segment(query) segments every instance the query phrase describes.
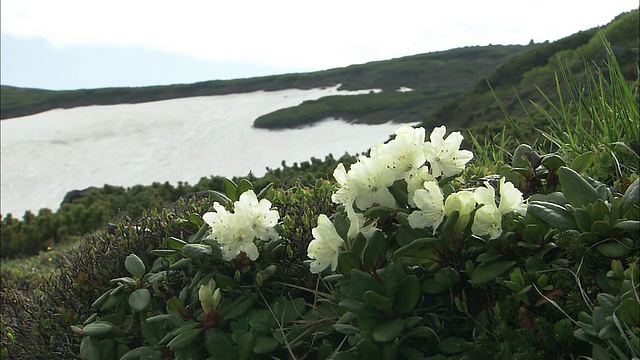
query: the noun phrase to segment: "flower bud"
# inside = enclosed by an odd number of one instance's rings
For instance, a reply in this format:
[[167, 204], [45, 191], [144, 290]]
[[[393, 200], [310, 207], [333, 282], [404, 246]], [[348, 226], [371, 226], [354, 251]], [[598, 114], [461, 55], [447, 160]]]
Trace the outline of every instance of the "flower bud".
[[214, 298], [215, 296], [214, 290], [216, 286], [215, 280], [211, 279], [206, 285], [201, 285], [198, 292], [199, 298], [203, 309], [205, 313], [207, 312], [211, 312], [216, 309], [219, 302], [219, 289], [215, 289], [218, 294], [218, 301], [216, 302]]

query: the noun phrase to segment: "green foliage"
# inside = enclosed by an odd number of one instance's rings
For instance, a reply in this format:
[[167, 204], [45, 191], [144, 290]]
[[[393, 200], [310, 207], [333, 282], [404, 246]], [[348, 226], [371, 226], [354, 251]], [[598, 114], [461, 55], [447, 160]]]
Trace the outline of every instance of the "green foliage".
[[[355, 158], [317, 160], [269, 171], [265, 178], [203, 180], [204, 193], [141, 214], [135, 221], [123, 216], [106, 232], [97, 232], [53, 260], [58, 266], [38, 280], [2, 270], [1, 350], [3, 358], [177, 358], [248, 359], [284, 358], [389, 359], [540, 359], [557, 358], [630, 359], [638, 356], [639, 320], [640, 181], [636, 169], [628, 166], [615, 177], [603, 176], [598, 150], [587, 147], [543, 149], [535, 143], [509, 147], [506, 134], [485, 138], [473, 136], [477, 162], [460, 175], [431, 180], [442, 192], [446, 212], [441, 222], [429, 227], [411, 226], [416, 206], [412, 206], [408, 180], [398, 180], [387, 188], [396, 203], [357, 210], [331, 200], [346, 184], [327, 181], [337, 163], [354, 164]], [[260, 255], [253, 261], [243, 252], [228, 262], [204, 214], [221, 204], [231, 213], [245, 192], [255, 191], [279, 212], [278, 238], [268, 240], [254, 239]], [[485, 204], [476, 204], [466, 214], [457, 195], [498, 183], [504, 177], [529, 199], [526, 212], [510, 211], [500, 215], [500, 234], [477, 235], [474, 225]], [[324, 236], [318, 218], [325, 214], [344, 246], [339, 249], [336, 270], [317, 275], [309, 273], [308, 244]], [[40, 215], [26, 214], [22, 221], [4, 217], [3, 238], [10, 228], [24, 236], [36, 234], [29, 225], [57, 228], [52, 212]], [[616, 106], [602, 107], [603, 101], [584, 101], [584, 111], [632, 109], [634, 97], [622, 96]], [[170, 186], [158, 184], [148, 191], [151, 199], [166, 199], [183, 193]], [[99, 191], [86, 193], [94, 218], [102, 217], [101, 207], [108, 208]], [[106, 186], [104, 190], [122, 201], [129, 190]], [[624, 84], [622, 72], [608, 72], [607, 84]], [[500, 202], [513, 200], [516, 190], [501, 192]], [[94, 225], [92, 220], [77, 209], [74, 215]], [[459, 207], [446, 206], [447, 198], [457, 198]], [[620, 137], [617, 142], [626, 146], [635, 138]], [[613, 115], [611, 121], [627, 121]], [[68, 222], [68, 229], [81, 225]], [[600, 91], [596, 97], [609, 98]]]
[[[637, 67], [638, 61], [637, 42], [640, 27], [638, 9], [620, 15], [604, 27], [580, 32], [551, 43], [540, 44], [508, 60], [475, 85], [474, 90], [444, 104], [433, 116], [423, 120], [423, 126], [430, 129], [435, 119], [446, 119], [449, 128], [469, 130], [477, 137], [480, 143], [484, 143], [484, 138], [493, 138], [503, 130], [504, 112], [508, 113], [530, 145], [542, 141], [536, 129], [546, 130], [548, 126], [547, 118], [537, 110], [535, 104], [549, 112], [555, 104], [560, 109], [560, 100], [569, 105], [572, 95], [580, 94], [582, 91], [569, 92], [560, 75], [561, 92], [558, 92], [555, 76], [563, 66], [580, 87], [587, 84], [585, 70], [589, 68], [600, 68], [606, 73], [608, 68], [607, 51], [602, 42], [599, 32], [610, 41], [611, 49], [617, 60], [622, 78], [616, 77], [614, 81], [624, 80], [633, 83], [638, 77]], [[508, 144], [513, 147], [518, 145], [517, 141], [521, 141], [514, 130], [507, 128], [506, 138], [510, 139]], [[595, 101], [600, 96], [592, 96]]]
[[[63, 245], [73, 236], [82, 236], [104, 228], [107, 223], [114, 223], [123, 218], [136, 219], [141, 217], [146, 210], [162, 208], [174, 208], [182, 197], [187, 201], [201, 197], [209, 190], [216, 190], [220, 191], [224, 189], [224, 178], [216, 176], [210, 176], [193, 185], [181, 182], [176, 185], [166, 183], [154, 183], [148, 186], [138, 185], [129, 188], [107, 185], [101, 188], [92, 187], [81, 191], [71, 191], [65, 197], [60, 208], [55, 213], [48, 209], [42, 209], [35, 215], [28, 210], [20, 220], [9, 214], [0, 218], [0, 249], [2, 258], [17, 258], [34, 255], [40, 252]], [[262, 178], [256, 178], [251, 175], [247, 178], [253, 181], [257, 190], [263, 190], [270, 182], [281, 188], [299, 182], [306, 185], [313, 185], [317, 179], [330, 179], [333, 170], [339, 161], [348, 164], [353, 162], [353, 157], [346, 154], [338, 159], [329, 154], [324, 160], [315, 158], [288, 166], [283, 162], [281, 168], [267, 169], [267, 173]]]

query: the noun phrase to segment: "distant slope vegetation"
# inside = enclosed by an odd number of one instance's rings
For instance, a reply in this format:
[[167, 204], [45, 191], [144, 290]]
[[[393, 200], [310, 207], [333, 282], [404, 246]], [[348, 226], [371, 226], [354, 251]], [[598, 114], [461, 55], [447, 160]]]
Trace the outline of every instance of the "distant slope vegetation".
[[[305, 89], [334, 86], [338, 84], [345, 90], [358, 90], [375, 88], [393, 92], [402, 86], [414, 89], [416, 93], [380, 101], [381, 96], [371, 99], [362, 95], [362, 105], [353, 105], [359, 110], [353, 111], [342, 104], [344, 115], [366, 116], [371, 119], [378, 118], [405, 118], [395, 114], [415, 112], [414, 107], [434, 111], [444, 102], [469, 90], [477, 81], [485, 76], [494, 68], [509, 58], [525, 51], [529, 47], [517, 45], [503, 46], [472, 47], [418, 55], [309, 73], [299, 73], [230, 80], [209, 81], [190, 84], [128, 88], [110, 88], [57, 91], [2, 86], [0, 101], [0, 118], [4, 119], [28, 115], [57, 108], [68, 108], [91, 105], [103, 105], [127, 103], [137, 103], [186, 97], [243, 93], [261, 90], [269, 91], [294, 88]], [[380, 109], [380, 105], [369, 105], [377, 100], [388, 104], [399, 101], [390, 114]], [[265, 127], [288, 127], [292, 125], [269, 122]], [[376, 117], [367, 113], [374, 108], [382, 114]], [[331, 106], [341, 103], [333, 98]], [[416, 94], [420, 96], [421, 104], [417, 104]], [[415, 116], [406, 121], [420, 121]], [[411, 105], [402, 111], [398, 107]]]
[[[541, 102], [543, 98], [536, 87], [546, 94], [555, 95], [554, 72], [558, 70], [560, 64], [568, 64], [577, 77], [582, 75], [585, 63], [600, 65], [604, 59], [603, 46], [596, 27], [550, 43], [522, 45], [469, 47], [392, 59], [309, 73], [300, 73], [231, 80], [208, 81], [191, 84], [129, 88], [111, 88], [64, 91], [52, 91], [1, 86], [0, 118], [4, 119], [32, 114], [52, 109], [104, 104], [136, 103], [186, 97], [250, 92], [261, 90], [269, 91], [294, 88], [307, 89], [340, 85], [342, 90], [382, 89], [382, 92], [347, 96], [329, 96], [266, 114], [255, 120], [254, 126], [273, 129], [299, 127], [329, 118], [375, 124], [392, 120], [396, 122], [421, 122], [428, 129], [444, 123], [451, 129], [471, 129], [478, 134], [499, 133], [505, 124], [504, 117], [487, 83], [491, 84], [497, 97], [502, 100], [507, 110], [520, 122], [525, 122], [525, 110], [530, 101]], [[637, 79], [639, 26], [638, 9], [621, 15], [602, 28], [602, 32], [611, 44], [628, 79]], [[535, 133], [527, 122], [531, 136]], [[403, 87], [413, 91], [400, 92]]]
[[[291, 128], [310, 124], [328, 118], [334, 118], [361, 123], [376, 124], [390, 121], [401, 122], [418, 122], [433, 113], [449, 100], [457, 97], [470, 90], [474, 84], [486, 76], [496, 67], [511, 58], [538, 45], [522, 46], [518, 45], [502, 46], [489, 46], [481, 47], [468, 47], [352, 66], [346, 68], [327, 71], [327, 75], [332, 76], [346, 75], [343, 88], [352, 89], [381, 89], [383, 92], [348, 96], [329, 96], [314, 100], [306, 101], [300, 105], [283, 109], [261, 116], [255, 120], [254, 126], [262, 128]], [[412, 91], [397, 91], [407, 87]]]
[[[551, 43], [545, 43], [513, 58], [496, 68], [486, 79], [477, 83], [472, 91], [448, 102], [430, 117], [424, 119], [423, 124], [427, 129], [438, 123], [446, 123], [453, 128], [469, 130], [476, 134], [496, 134], [502, 131], [505, 121], [505, 117], [497, 102], [496, 97], [502, 102], [506, 110], [533, 144], [537, 136], [533, 128], [537, 117], [541, 117], [540, 112], [533, 108], [532, 102], [548, 108], [549, 104], [542, 94], [549, 97], [552, 103], [557, 103], [558, 95], [555, 79], [556, 73], [562, 85], [561, 66], [568, 68], [579, 82], [584, 82], [585, 66], [605, 68], [606, 55], [599, 31], [611, 45], [625, 77], [630, 81], [636, 81], [638, 77], [640, 26], [639, 10], [635, 10], [618, 16], [611, 22], [600, 29], [596, 28], [580, 32]], [[562, 88], [564, 94], [567, 90]]]

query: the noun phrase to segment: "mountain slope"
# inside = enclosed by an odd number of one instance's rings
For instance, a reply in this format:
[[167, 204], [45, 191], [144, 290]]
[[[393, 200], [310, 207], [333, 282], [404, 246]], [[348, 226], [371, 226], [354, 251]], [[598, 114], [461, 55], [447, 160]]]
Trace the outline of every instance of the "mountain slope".
[[132, 88], [115, 88], [87, 89], [67, 91], [55, 91], [2, 86], [0, 100], [0, 118], [4, 119], [32, 114], [56, 108], [68, 108], [81, 106], [144, 102], [197, 96], [252, 92], [262, 90], [268, 91], [294, 88], [307, 89], [333, 86], [340, 83], [345, 90], [355, 90], [375, 88], [392, 91], [402, 87], [409, 87], [413, 89], [428, 89], [430, 99], [435, 99], [435, 104], [429, 104], [429, 108], [437, 108], [446, 100], [461, 94], [505, 60], [525, 51], [529, 47], [517, 45], [502, 46], [472, 47], [418, 55], [345, 67], [310, 73], [300, 73], [230, 80], [209, 81], [189, 84]]
[[[545, 43], [527, 52], [514, 57], [497, 68], [485, 80], [478, 82], [472, 91], [447, 103], [432, 116], [422, 122], [427, 128], [446, 121], [452, 128], [472, 130], [476, 134], [499, 133], [505, 124], [505, 117], [497, 102], [496, 97], [502, 102], [506, 110], [522, 129], [530, 142], [535, 141], [537, 135], [533, 128], [540, 113], [535, 111], [531, 103], [548, 104], [541, 92], [550, 98], [552, 104], [559, 98], [555, 80], [556, 72], [562, 84], [560, 68], [570, 69], [577, 80], [583, 83], [585, 66], [604, 68], [606, 57], [601, 35], [610, 43], [626, 79], [631, 82], [638, 80], [638, 65], [639, 61], [638, 44], [640, 37], [640, 22], [639, 11], [635, 10], [618, 16], [610, 23], [600, 29], [592, 29], [580, 32], [551, 43]], [[529, 122], [529, 115], [534, 122]], [[562, 88], [564, 94], [567, 90]]]

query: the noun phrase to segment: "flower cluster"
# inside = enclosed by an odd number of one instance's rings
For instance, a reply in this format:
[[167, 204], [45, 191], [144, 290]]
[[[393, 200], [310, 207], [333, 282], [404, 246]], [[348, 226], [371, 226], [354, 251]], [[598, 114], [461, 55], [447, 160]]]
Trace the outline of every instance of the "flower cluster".
[[375, 206], [394, 208], [401, 206], [391, 190], [399, 180], [405, 183], [410, 214], [407, 219], [412, 228], [430, 228], [435, 232], [446, 217], [457, 211], [458, 217], [453, 229], [462, 233], [473, 217], [472, 232], [478, 236], [500, 237], [502, 230], [502, 216], [511, 212], [525, 213], [526, 207], [521, 193], [511, 183], [500, 180], [500, 201], [496, 206], [495, 189], [489, 184], [474, 191], [462, 190], [445, 197], [437, 178], [447, 178], [460, 174], [474, 155], [470, 151], [458, 149], [464, 137], [458, 132], [453, 132], [445, 138], [446, 130], [445, 126], [435, 128], [426, 142], [424, 128], [415, 128], [404, 126], [396, 131], [396, 138], [386, 143], [377, 145], [371, 149], [370, 156], [360, 156], [348, 171], [339, 163], [333, 174], [339, 187], [332, 197], [332, 201], [343, 206], [350, 223], [346, 240], [340, 237], [329, 219], [322, 214], [318, 220], [318, 227], [313, 229], [314, 238], [308, 248], [308, 256], [314, 260], [311, 264], [311, 273], [319, 273], [331, 265], [332, 270], [336, 270], [338, 255], [357, 234], [361, 233], [368, 238], [376, 229], [374, 223], [364, 217], [363, 212]]
[[[422, 192], [430, 192], [434, 196], [439, 195], [442, 203], [442, 193], [436, 182], [436, 177], [443, 176], [447, 177], [459, 174], [473, 157], [472, 152], [465, 150], [458, 150], [463, 138], [459, 132], [454, 132], [445, 138], [446, 130], [445, 125], [434, 129], [430, 137], [430, 141], [425, 141], [425, 129], [403, 126], [395, 132], [395, 139], [383, 144], [378, 144], [371, 149], [370, 156], [361, 156], [348, 172], [343, 165], [339, 164], [333, 174], [340, 188], [332, 196], [333, 202], [344, 206], [350, 225], [347, 237], [351, 239], [361, 232], [367, 237], [376, 230], [374, 225], [366, 221], [361, 212], [374, 206], [396, 207], [396, 200], [389, 189], [396, 181], [403, 180], [407, 185], [409, 205], [421, 207], [428, 215], [424, 226], [437, 226], [444, 215], [444, 209], [432, 208], [422, 200], [428, 201], [429, 196], [423, 196]], [[309, 245], [308, 256], [315, 261], [311, 264], [313, 273], [322, 272], [330, 263], [334, 271], [337, 264], [337, 257], [343, 245], [332, 236], [317, 236], [316, 234], [332, 233], [336, 230], [320, 231], [334, 225], [327, 219], [322, 218], [314, 232], [314, 239]], [[416, 201], [415, 192], [419, 193]], [[433, 219], [440, 217], [439, 222]]]
[[234, 212], [229, 212], [219, 203], [214, 203], [214, 212], [208, 212], [203, 215], [203, 219], [211, 229], [211, 237], [220, 244], [223, 258], [228, 261], [235, 259], [241, 252], [245, 253], [249, 259], [253, 261], [257, 259], [259, 255], [254, 239], [258, 239], [266, 241], [276, 239], [278, 235], [274, 227], [280, 218], [277, 210], [271, 209], [271, 202], [265, 199], [258, 201], [257, 197], [253, 190], [249, 190], [242, 193], [239, 198], [234, 204]]
[[495, 202], [495, 190], [489, 183], [485, 183], [485, 187], [481, 187], [475, 190], [473, 195], [476, 203], [481, 207], [475, 212], [474, 222], [472, 226], [472, 231], [475, 235], [482, 236], [489, 235], [491, 239], [497, 238], [501, 235], [502, 231], [501, 223], [503, 215], [513, 212], [516, 212], [522, 215], [526, 214], [526, 205], [523, 199], [522, 193], [510, 182], [506, 182], [505, 178], [501, 178], [499, 187], [500, 195], [499, 206]]

